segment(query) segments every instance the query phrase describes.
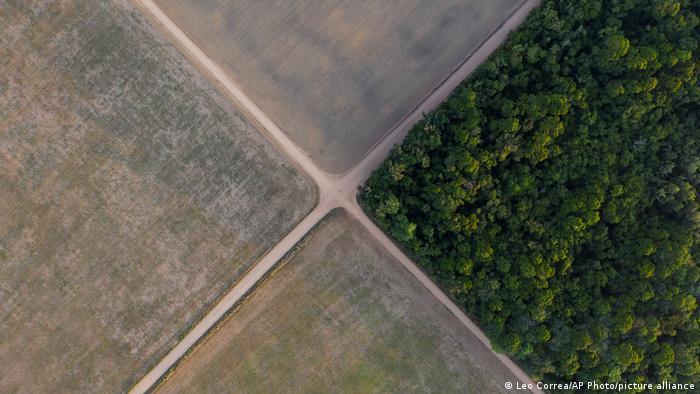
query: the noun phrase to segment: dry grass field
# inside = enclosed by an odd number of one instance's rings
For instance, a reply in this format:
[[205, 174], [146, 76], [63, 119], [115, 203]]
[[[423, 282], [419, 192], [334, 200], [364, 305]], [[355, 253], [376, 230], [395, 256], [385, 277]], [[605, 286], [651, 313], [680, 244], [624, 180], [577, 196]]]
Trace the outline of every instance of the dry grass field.
[[342, 173], [358, 162], [377, 141], [414, 108], [453, 71], [522, 4], [524, 0], [413, 0], [391, 1], [363, 0], [355, 1], [333, 0], [156, 0], [160, 7], [204, 50], [230, 72], [265, 112], [324, 169], [333, 173]]
[[343, 213], [335, 211], [321, 226], [297, 255], [262, 284], [255, 293], [191, 354], [159, 388], [159, 392], [216, 393], [258, 392], [263, 393], [299, 392], [460, 392], [489, 393], [504, 392], [504, 381], [515, 380], [500, 362], [396, 261], [356, 222]]
[[70, 0], [52, 1], [2, 0], [0, 8], [0, 392], [116, 392], [126, 390], [158, 360], [225, 289], [312, 208], [315, 198], [313, 186], [283, 159], [190, 65], [188, 61], [125, 0]]

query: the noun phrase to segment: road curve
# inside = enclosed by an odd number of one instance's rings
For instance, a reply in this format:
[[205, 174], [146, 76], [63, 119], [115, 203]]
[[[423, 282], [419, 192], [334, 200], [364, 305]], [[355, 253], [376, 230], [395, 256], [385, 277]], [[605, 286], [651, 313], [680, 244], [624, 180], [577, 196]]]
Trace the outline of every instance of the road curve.
[[[363, 224], [372, 235], [475, 336], [491, 350], [491, 343], [485, 335], [447, 295], [420, 270], [364, 213], [356, 201], [357, 189], [386, 157], [394, 146], [402, 141], [412, 126], [447, 97], [468, 75], [505, 41], [509, 32], [523, 22], [530, 11], [539, 4], [541, 0], [528, 0], [514, 13], [452, 74], [417, 107], [392, 129], [356, 166], [343, 176], [333, 176], [318, 168], [301, 148], [294, 144], [270, 118], [248, 97], [244, 94], [238, 83], [209, 57], [151, 0], [131, 0], [174, 38], [175, 42], [192, 61], [259, 126], [259, 130], [295, 165], [314, 181], [319, 189], [319, 202], [316, 208], [251, 268], [188, 333], [174, 348], [131, 389], [130, 393], [145, 393], [155, 385], [181, 357], [205, 335], [251, 288], [329, 212], [334, 208], [341, 207]], [[532, 384], [534, 393], [542, 393], [527, 374], [504, 354], [493, 353], [523, 384]]]

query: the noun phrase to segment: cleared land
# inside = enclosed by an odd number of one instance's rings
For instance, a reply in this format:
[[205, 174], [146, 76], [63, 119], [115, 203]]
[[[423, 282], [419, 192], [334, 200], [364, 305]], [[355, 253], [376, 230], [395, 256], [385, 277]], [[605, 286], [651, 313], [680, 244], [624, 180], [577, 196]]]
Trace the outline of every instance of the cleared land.
[[342, 173], [351, 168], [379, 140], [466, 59], [524, 0], [466, 0], [349, 1], [333, 0], [320, 2], [312, 0], [268, 1], [248, 0], [156, 0], [160, 7], [183, 28], [194, 41], [234, 76], [258, 105], [299, 145], [324, 169], [333, 173]]
[[396, 261], [356, 222], [337, 210], [321, 226], [297, 255], [275, 273], [180, 365], [159, 389], [163, 392], [356, 392], [384, 391], [411, 392], [502, 392], [504, 381], [515, 380], [503, 365], [448, 311]]
[[109, 392], [125, 390], [151, 367], [224, 290], [311, 209], [315, 200], [313, 186], [277, 154], [252, 127], [189, 66], [189, 62], [143, 19], [127, 1], [73, 0], [47, 2], [18, 0], [0, 2], [0, 300], [0, 392], [59, 392], [76, 391]]

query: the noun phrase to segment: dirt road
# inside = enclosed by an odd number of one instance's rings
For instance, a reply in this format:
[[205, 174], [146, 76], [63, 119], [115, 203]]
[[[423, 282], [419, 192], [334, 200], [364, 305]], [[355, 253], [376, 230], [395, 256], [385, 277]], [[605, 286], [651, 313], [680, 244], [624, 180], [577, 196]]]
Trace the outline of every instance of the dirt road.
[[[288, 158], [291, 162], [302, 170], [315, 182], [319, 189], [319, 205], [251, 269], [189, 332], [162, 360], [132, 388], [131, 393], [144, 393], [150, 388], [242, 297], [317, 223], [333, 208], [342, 207], [364, 225], [371, 234], [449, 310], [453, 313], [466, 328], [491, 350], [490, 342], [483, 332], [365, 215], [356, 200], [357, 189], [387, 156], [392, 147], [401, 142], [413, 124], [447, 97], [449, 93], [495, 50], [504, 42], [509, 32], [522, 23], [529, 12], [539, 4], [541, 0], [528, 0], [451, 75], [412, 112], [408, 115], [350, 171], [342, 176], [333, 176], [316, 167], [308, 156], [284, 134], [280, 128], [242, 91], [238, 83], [210, 58], [151, 0], [132, 0], [167, 32], [190, 58], [196, 64], [257, 123], [260, 129]], [[505, 355], [494, 353], [521, 382], [534, 384], [527, 374]], [[542, 391], [534, 389], [538, 394]]]
[[151, 387], [201, 338], [206, 334], [211, 327], [224, 316], [226, 312], [234, 306], [238, 300], [245, 296], [266, 273], [324, 217], [335, 205], [329, 200], [322, 200], [318, 206], [284, 238], [246, 273], [225, 295], [188, 333], [157, 365], [134, 386], [130, 392], [135, 393], [144, 393]]

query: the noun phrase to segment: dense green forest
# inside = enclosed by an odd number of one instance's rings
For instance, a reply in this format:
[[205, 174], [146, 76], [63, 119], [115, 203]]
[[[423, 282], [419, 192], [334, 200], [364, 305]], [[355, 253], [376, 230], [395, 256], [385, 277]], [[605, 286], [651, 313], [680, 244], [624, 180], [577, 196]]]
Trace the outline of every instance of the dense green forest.
[[438, 108], [419, 122], [363, 187], [360, 198], [366, 210], [477, 320], [499, 349], [519, 361], [537, 380], [564, 381], [569, 379], [658, 383], [663, 380], [700, 383], [700, 311], [697, 307], [700, 290], [700, 207], [700, 89], [697, 81], [700, 64], [700, 0], [545, 0], [518, 31]]

